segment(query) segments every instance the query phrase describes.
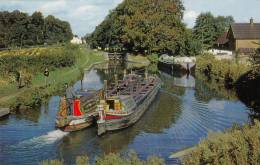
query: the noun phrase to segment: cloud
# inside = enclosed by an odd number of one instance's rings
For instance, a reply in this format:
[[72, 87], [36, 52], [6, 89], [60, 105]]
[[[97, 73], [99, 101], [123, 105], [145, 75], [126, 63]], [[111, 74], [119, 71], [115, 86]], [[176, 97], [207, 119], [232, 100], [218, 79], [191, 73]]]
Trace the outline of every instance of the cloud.
[[124, 0], [0, 0], [0, 11], [6, 10], [10, 11], [17, 10], [31, 14], [35, 11], [41, 11], [44, 16], [53, 15], [58, 18], [64, 20], [68, 21], [71, 25], [74, 34], [79, 34], [77, 35], [83, 36], [87, 33], [92, 32], [95, 28], [106, 16], [110, 10], [114, 9], [117, 5]]
[[188, 27], [193, 27], [194, 24], [196, 19], [199, 14], [199, 13], [193, 10], [187, 10], [189, 11], [185, 11], [184, 16], [184, 22], [187, 23]]
[[[11, 11], [18, 10], [32, 14], [35, 10], [40, 11], [46, 16], [51, 14], [63, 20], [68, 21], [71, 25], [73, 32], [78, 35], [83, 36], [87, 33], [92, 32], [95, 28], [106, 16], [110, 10], [114, 9], [117, 5], [124, 0], [0, 0], [0, 11], [6, 10]], [[247, 21], [253, 16], [256, 22], [260, 22], [259, 8], [260, 4], [260, 0], [247, 0], [249, 1], [241, 0], [183, 0], [186, 10], [184, 16], [184, 21], [189, 27], [193, 27], [195, 20], [199, 13], [207, 11], [211, 11], [215, 15], [230, 15], [234, 16], [235, 20], [239, 22], [243, 22]]]
[[55, 1], [49, 1], [45, 3], [36, 10], [43, 12], [44, 13], [60, 14], [59, 13], [65, 12], [69, 9], [67, 3], [67, 1], [63, 0], [59, 0]]

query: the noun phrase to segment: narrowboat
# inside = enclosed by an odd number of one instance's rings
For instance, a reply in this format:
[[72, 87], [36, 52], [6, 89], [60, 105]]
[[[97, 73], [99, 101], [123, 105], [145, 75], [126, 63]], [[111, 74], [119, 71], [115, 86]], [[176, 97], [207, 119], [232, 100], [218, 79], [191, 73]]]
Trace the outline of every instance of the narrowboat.
[[98, 114], [97, 114], [96, 110], [98, 101], [99, 101], [100, 95], [103, 92], [99, 91], [90, 90], [88, 91], [84, 91], [76, 92], [75, 96], [72, 98], [68, 98], [65, 96], [61, 98], [60, 103], [60, 108], [57, 114], [56, 119], [56, 127], [66, 132], [76, 131], [81, 130], [91, 125], [94, 121]]
[[186, 73], [190, 74], [190, 73], [195, 71], [196, 63], [196, 58], [194, 57], [177, 57], [169, 56], [165, 54], [159, 57], [158, 64], [158, 68], [163, 71], [166, 71], [172, 73]]
[[99, 120], [97, 121], [98, 131], [98, 135], [102, 135], [108, 131], [112, 131], [122, 129], [130, 126], [137, 122], [148, 108], [151, 103], [155, 98], [160, 88], [161, 80], [156, 76], [148, 76], [146, 75], [144, 79], [140, 76], [134, 74], [130, 74], [124, 77], [123, 81], [116, 86], [107, 89], [109, 90], [103, 89], [106, 91], [105, 98], [106, 99], [100, 100], [100, 104], [98, 104], [97, 110], [99, 114]]

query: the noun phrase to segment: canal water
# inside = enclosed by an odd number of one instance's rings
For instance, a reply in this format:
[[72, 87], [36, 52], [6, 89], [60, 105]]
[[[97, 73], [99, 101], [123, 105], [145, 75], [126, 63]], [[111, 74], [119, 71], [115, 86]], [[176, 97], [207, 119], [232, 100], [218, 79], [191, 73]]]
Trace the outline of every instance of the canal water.
[[[52, 96], [47, 104], [38, 109], [21, 111], [14, 115], [9, 116], [9, 118], [0, 121], [0, 165], [19, 164], [36, 164], [42, 160], [51, 159], [63, 159], [68, 164], [73, 164], [76, 156], [87, 154], [93, 163], [97, 156], [112, 152], [125, 155], [130, 151], [134, 150], [142, 160], [151, 155], [157, 155], [165, 159], [167, 164], [171, 164], [178, 163], [178, 159], [169, 159], [172, 152], [178, 151], [197, 144], [200, 140], [206, 137], [209, 132], [222, 131], [231, 127], [234, 122], [240, 125], [250, 122], [249, 114], [250, 110], [230, 92], [223, 90], [217, 90], [199, 78], [191, 75], [173, 75], [159, 71], [158, 76], [160, 76], [164, 84], [162, 89], [143, 117], [134, 125], [126, 129], [106, 134], [98, 138], [95, 126], [81, 131], [69, 133], [64, 132], [55, 129], [55, 116], [58, 109], [60, 96]], [[73, 87], [76, 91], [81, 88], [88, 89], [101, 89], [105, 79], [112, 80], [114, 74], [123, 75], [123, 70], [132, 71], [142, 74], [145, 68], [134, 68], [130, 69], [132, 65], [118, 65], [104, 64], [94, 68], [85, 74], [83, 80], [76, 83]]]

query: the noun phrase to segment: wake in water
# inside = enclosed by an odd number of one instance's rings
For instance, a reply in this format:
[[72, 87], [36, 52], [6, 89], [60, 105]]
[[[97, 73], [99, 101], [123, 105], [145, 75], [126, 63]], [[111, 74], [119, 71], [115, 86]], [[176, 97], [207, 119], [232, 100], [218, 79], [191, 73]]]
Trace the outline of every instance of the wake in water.
[[51, 144], [61, 139], [65, 136], [68, 135], [68, 132], [64, 132], [60, 130], [54, 130], [49, 132], [45, 135], [39, 136], [40, 137], [35, 137], [31, 139], [20, 142], [18, 145], [14, 145], [14, 147], [28, 147], [39, 148], [49, 144]]

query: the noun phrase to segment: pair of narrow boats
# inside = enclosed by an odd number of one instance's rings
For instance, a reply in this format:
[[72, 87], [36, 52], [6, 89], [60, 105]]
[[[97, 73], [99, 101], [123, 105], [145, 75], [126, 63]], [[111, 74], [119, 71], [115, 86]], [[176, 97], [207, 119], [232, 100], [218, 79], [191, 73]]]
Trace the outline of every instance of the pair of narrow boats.
[[63, 97], [60, 103], [60, 109], [57, 115], [56, 122], [56, 126], [61, 129], [65, 131], [73, 131], [80, 130], [89, 126], [96, 123], [98, 128], [98, 135], [101, 135], [109, 131], [117, 130], [125, 128], [137, 122], [148, 108], [148, 107], [154, 99], [158, 92], [160, 87], [161, 82], [159, 78], [155, 76], [148, 76], [146, 74], [145, 78], [135, 74], [129, 74], [124, 76], [123, 80], [117, 80], [117, 75], [115, 78], [115, 83], [111, 83], [110, 85], [107, 85], [107, 81], [105, 80], [103, 89], [98, 91], [82, 91], [76, 93], [77, 97], [72, 99], [67, 98]]

